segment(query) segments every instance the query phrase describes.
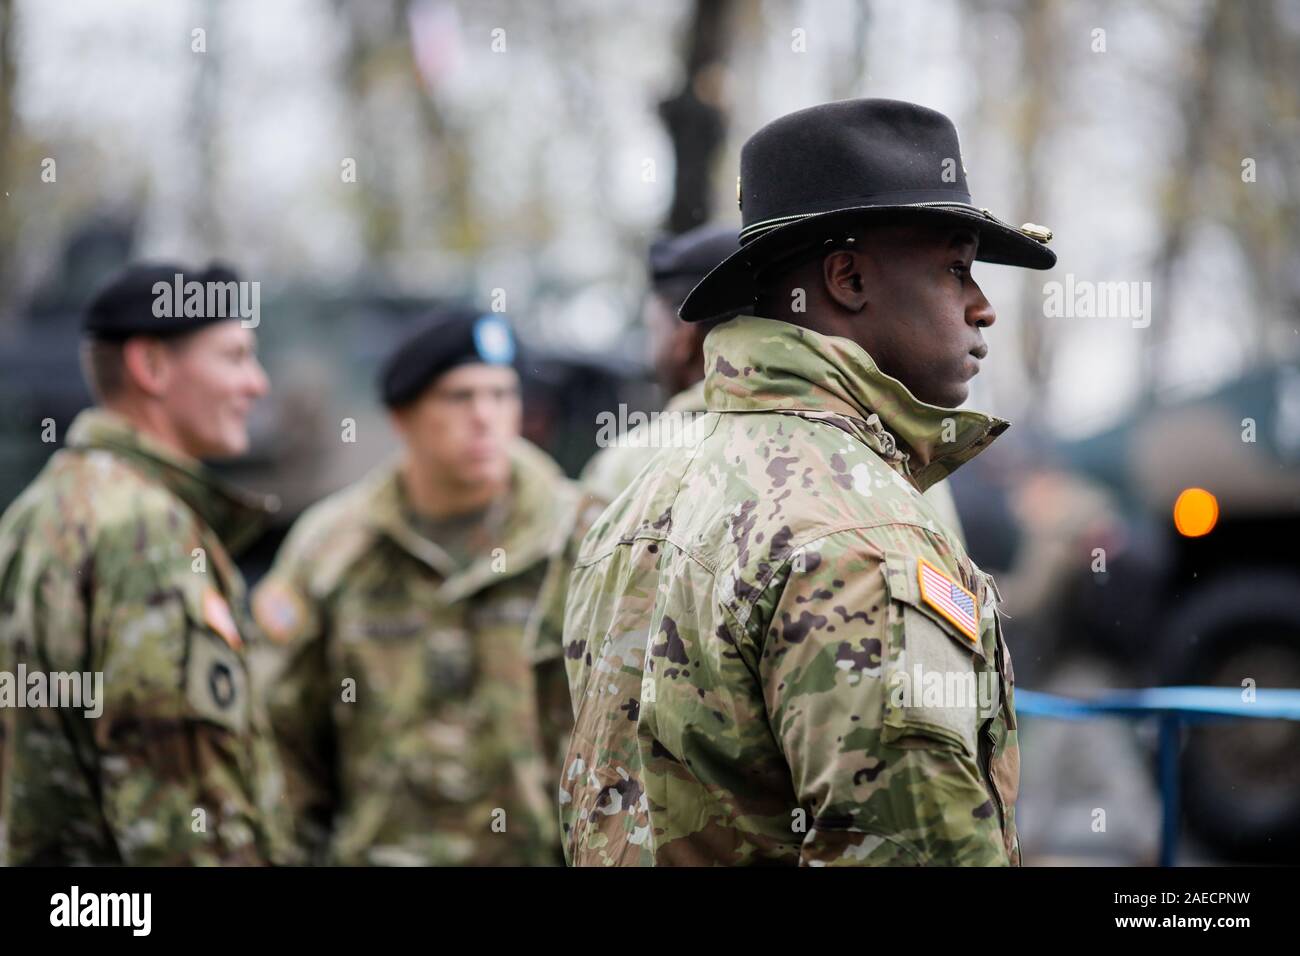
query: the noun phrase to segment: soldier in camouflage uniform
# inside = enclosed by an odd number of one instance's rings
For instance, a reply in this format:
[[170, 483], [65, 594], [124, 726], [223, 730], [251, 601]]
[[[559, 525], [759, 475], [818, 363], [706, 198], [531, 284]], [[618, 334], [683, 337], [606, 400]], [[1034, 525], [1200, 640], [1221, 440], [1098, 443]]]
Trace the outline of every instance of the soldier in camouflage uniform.
[[1020, 862], [1014, 814], [1019, 774], [1011, 662], [997, 616], [997, 587], [973, 562], [921, 492], [987, 447], [1008, 423], [970, 411], [956, 411], [986, 349], [978, 330], [994, 321], [993, 311], [968, 272], [973, 258], [1045, 269], [1055, 261], [1040, 226], [1011, 227], [969, 203], [955, 130], [948, 118], [913, 104], [860, 99], [800, 111], [766, 126], [746, 144], [741, 162], [742, 248], [692, 291], [680, 313], [690, 322], [749, 306], [759, 315], [735, 317], [705, 339], [707, 415], [687, 448], [665, 449], [597, 520], [578, 553], [567, 597], [563, 640], [577, 720], [562, 772], [560, 799], [568, 859], [577, 864], [1006, 865]]
[[[657, 240], [651, 247], [649, 257], [651, 288], [643, 310], [643, 321], [650, 335], [652, 364], [660, 387], [672, 396], [664, 408], [666, 416], [680, 416], [677, 423], [657, 430], [645, 425], [632, 429], [615, 444], [603, 448], [590, 459], [579, 478], [581, 497], [574, 525], [562, 550], [552, 558], [531, 625], [535, 646], [560, 647], [568, 582], [580, 544], [597, 517], [659, 452], [663, 436], [686, 435], [694, 418], [707, 410], [704, 398], [703, 340], [709, 331], [731, 316], [723, 315], [695, 323], [683, 323], [676, 313], [693, 287], [738, 247], [733, 228], [703, 225], [679, 236]], [[923, 492], [950, 530], [964, 541], [955, 503], [946, 481], [939, 481]]]
[[520, 406], [513, 339], [503, 317], [456, 309], [446, 312], [398, 349], [382, 375], [383, 396], [405, 445], [400, 460], [383, 464], [366, 479], [311, 508], [299, 519], [254, 599], [254, 613], [285, 659], [271, 698], [273, 721], [286, 766], [299, 843], [315, 861], [375, 865], [554, 864], [562, 860], [552, 799], [559, 739], [571, 722], [558, 643], [549, 654], [526, 644], [525, 627], [545, 571], [545, 558], [570, 520], [577, 494], [548, 457], [519, 437]]
[[[196, 459], [243, 453], [248, 443], [245, 421], [250, 405], [268, 389], [249, 328], [215, 314], [155, 316], [155, 282], [170, 287], [183, 267], [160, 264], [129, 268], [98, 296], [86, 314], [86, 366], [100, 406], [80, 414], [69, 429], [66, 445], [0, 519], [0, 672], [102, 672], [102, 713], [59, 707], [22, 708], [0, 699], [0, 857], [12, 864], [255, 864], [282, 859], [286, 848], [273, 821], [279, 776], [264, 715], [251, 691], [247, 656], [252, 633], [244, 618], [244, 584], [228, 553], [253, 539], [264, 524], [265, 505], [221, 485]], [[217, 268], [186, 277], [207, 284], [235, 281], [229, 271]]]

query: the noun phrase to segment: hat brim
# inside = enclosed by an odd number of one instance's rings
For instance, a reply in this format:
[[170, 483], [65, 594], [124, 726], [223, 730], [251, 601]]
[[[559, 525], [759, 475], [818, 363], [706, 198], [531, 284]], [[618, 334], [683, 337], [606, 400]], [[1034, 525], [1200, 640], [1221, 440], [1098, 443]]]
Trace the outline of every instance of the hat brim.
[[730, 313], [745, 312], [753, 307], [756, 289], [755, 278], [757, 270], [775, 259], [781, 252], [819, 238], [832, 239], [831, 231], [838, 226], [882, 220], [906, 222], [933, 219], [955, 220], [972, 227], [980, 236], [976, 261], [1043, 270], [1053, 267], [1057, 260], [1056, 254], [1040, 241], [976, 208], [959, 206], [889, 205], [844, 208], [802, 218], [758, 236], [722, 262], [704, 277], [687, 296], [679, 310], [680, 319], [689, 322], [702, 321]]

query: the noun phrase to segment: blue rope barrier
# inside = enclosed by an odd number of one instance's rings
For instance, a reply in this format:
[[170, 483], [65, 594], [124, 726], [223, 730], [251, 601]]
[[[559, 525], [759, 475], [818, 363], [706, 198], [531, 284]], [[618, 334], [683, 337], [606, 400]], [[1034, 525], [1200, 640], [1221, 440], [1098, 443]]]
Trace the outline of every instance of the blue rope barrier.
[[1162, 807], [1162, 821], [1159, 866], [1173, 866], [1176, 860], [1180, 821], [1180, 802], [1178, 765], [1183, 729], [1186, 724], [1239, 719], [1280, 719], [1300, 721], [1300, 690], [1284, 689], [1243, 689], [1228, 687], [1164, 687], [1111, 691], [1089, 701], [1036, 691], [1015, 689], [1016, 717], [1025, 716], [1074, 721], [1113, 718], [1133, 720], [1156, 719], [1159, 723], [1159, 771]]

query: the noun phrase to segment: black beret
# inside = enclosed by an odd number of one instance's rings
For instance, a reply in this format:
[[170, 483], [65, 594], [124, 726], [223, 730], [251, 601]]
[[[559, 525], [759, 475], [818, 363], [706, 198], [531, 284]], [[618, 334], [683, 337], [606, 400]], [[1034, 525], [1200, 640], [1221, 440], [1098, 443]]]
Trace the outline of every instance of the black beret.
[[733, 227], [721, 227], [714, 225], [703, 225], [676, 236], [666, 236], [655, 241], [650, 247], [649, 262], [652, 283], [656, 285], [673, 280], [683, 279], [697, 282], [740, 248], [737, 229]]
[[379, 376], [379, 391], [383, 403], [390, 408], [400, 407], [414, 400], [439, 376], [456, 366], [473, 363], [500, 365], [515, 365], [518, 351], [513, 330], [506, 316], [460, 306], [443, 308], [420, 322], [414, 333], [404, 338], [384, 363]]
[[[88, 335], [107, 340], [122, 340], [134, 335], [168, 337], [187, 333], [217, 321], [243, 318], [239, 310], [240, 299], [222, 295], [209, 295], [207, 283], [235, 283], [239, 281], [235, 273], [223, 265], [211, 264], [204, 270], [190, 270], [176, 263], [152, 262], [132, 265], [114, 277], [94, 296], [83, 317], [83, 331]], [[194, 295], [193, 282], [203, 283], [203, 295]]]

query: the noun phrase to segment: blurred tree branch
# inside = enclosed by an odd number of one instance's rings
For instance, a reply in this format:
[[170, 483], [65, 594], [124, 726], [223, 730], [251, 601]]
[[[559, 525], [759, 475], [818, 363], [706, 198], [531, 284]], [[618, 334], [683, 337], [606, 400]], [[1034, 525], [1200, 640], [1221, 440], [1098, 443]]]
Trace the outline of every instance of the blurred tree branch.
[[[223, 87], [222, 72], [225, 57], [223, 43], [214, 41], [202, 56], [195, 58], [195, 72], [186, 118], [194, 163], [189, 173], [194, 177], [188, 198], [189, 233], [206, 248], [209, 255], [219, 254], [222, 247], [223, 224], [218, 213], [217, 197], [220, 189], [218, 161], [221, 126], [219, 119], [220, 102]], [[222, 8], [215, 0], [203, 0], [198, 9], [201, 20], [214, 35], [221, 32]]]
[[1188, 59], [1193, 74], [1181, 97], [1179, 111], [1184, 132], [1183, 145], [1170, 165], [1159, 207], [1162, 238], [1155, 256], [1152, 270], [1155, 295], [1162, 303], [1151, 323], [1148, 340], [1142, 352], [1142, 372], [1140, 380], [1140, 401], [1146, 405], [1153, 401], [1166, 354], [1176, 307], [1175, 284], [1176, 271], [1185, 254], [1195, 217], [1206, 204], [1211, 188], [1201, 175], [1207, 153], [1214, 139], [1219, 136], [1220, 104], [1216, 79], [1221, 79], [1231, 15], [1230, 5], [1222, 0], [1209, 0], [1197, 42]]
[[[1018, 17], [1023, 26], [1021, 49], [1023, 71], [1013, 119], [1015, 152], [1023, 160], [1016, 214], [1018, 223], [1042, 215], [1045, 199], [1040, 154], [1044, 146], [1056, 133], [1055, 122], [1061, 111], [1057, 75], [1061, 53], [1057, 39], [1061, 33], [1056, 0], [1023, 0]], [[1021, 280], [1021, 349], [1030, 391], [1026, 412], [1031, 416], [1042, 408], [1054, 354], [1059, 341], [1059, 324], [1050, 324], [1043, 320], [1042, 278], [1040, 274], [1025, 270]]]
[[705, 222], [711, 217], [711, 175], [714, 158], [724, 139], [727, 120], [724, 99], [724, 84], [730, 35], [731, 0], [696, 0], [686, 43], [684, 82], [677, 94], [661, 103], [658, 109], [672, 140], [676, 160], [674, 196], [666, 225], [671, 233], [681, 233]]
[[[1240, 124], [1231, 142], [1224, 143], [1218, 162], [1226, 188], [1225, 212], [1234, 224], [1252, 275], [1258, 308], [1251, 327], [1250, 354], [1255, 361], [1267, 360], [1271, 354], [1270, 334], [1280, 326], [1293, 325], [1300, 314], [1300, 169], [1296, 150], [1300, 143], [1300, 91], [1295, 80], [1300, 74], [1300, 33], [1285, 26], [1279, 13], [1279, 0], [1237, 6], [1236, 12], [1243, 18], [1241, 34], [1245, 46], [1238, 54], [1244, 68], [1237, 74], [1249, 79], [1239, 91], [1243, 109], [1231, 112]], [[1247, 157], [1257, 160], [1257, 179], [1253, 184], [1242, 181], [1242, 163]]]
[[[358, 208], [367, 260], [362, 271], [382, 273], [385, 260], [409, 250], [415, 241], [412, 231], [430, 230], [447, 238], [451, 247], [473, 246], [478, 236], [470, 207], [470, 159], [464, 139], [448, 128], [433, 98], [421, 85], [410, 33], [411, 0], [384, 0], [363, 5], [336, 1], [336, 9], [345, 24], [346, 37], [342, 82], [349, 103], [355, 137], [349, 155], [357, 161]], [[438, 225], [425, 221], [430, 205], [438, 205]], [[413, 127], [393, 119], [412, 115], [418, 120]]]

